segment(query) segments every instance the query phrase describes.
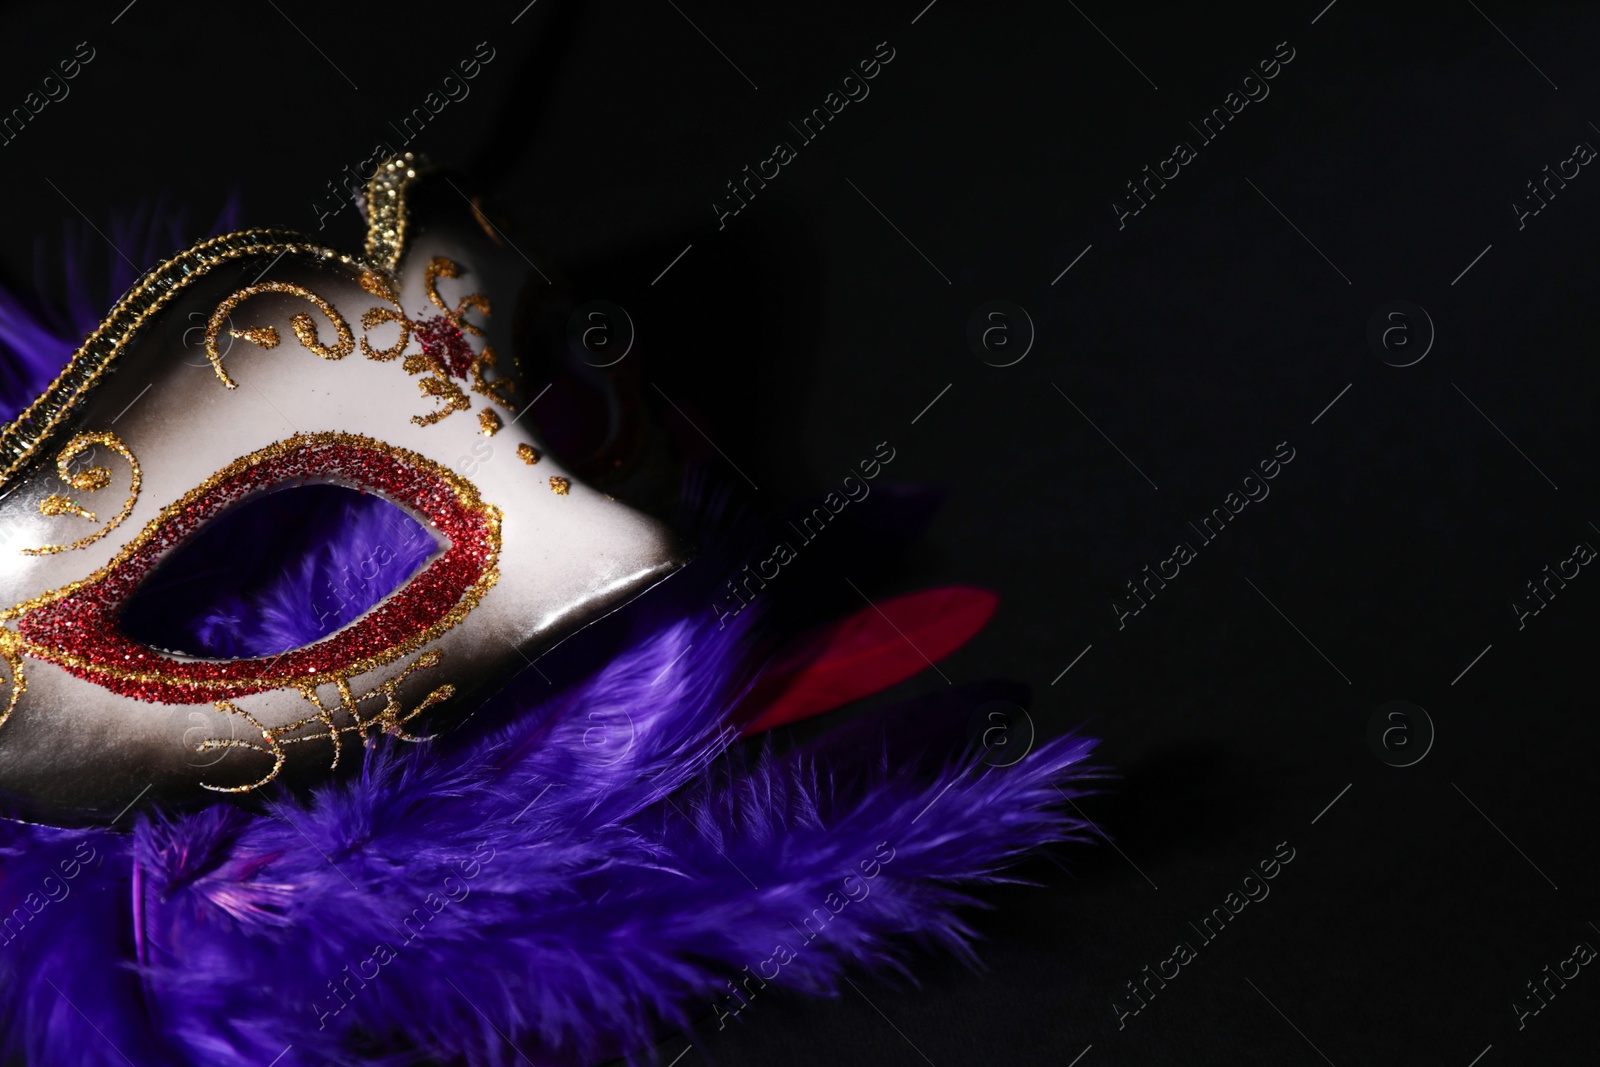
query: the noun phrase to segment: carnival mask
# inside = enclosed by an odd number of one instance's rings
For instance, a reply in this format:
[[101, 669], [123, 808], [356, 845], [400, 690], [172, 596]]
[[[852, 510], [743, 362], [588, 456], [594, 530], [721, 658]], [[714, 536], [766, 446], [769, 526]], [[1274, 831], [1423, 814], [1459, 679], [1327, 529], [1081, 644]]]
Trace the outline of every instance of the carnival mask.
[[[625, 602], [682, 564], [685, 555], [667, 528], [577, 481], [548, 453], [533, 429], [538, 382], [525, 392], [514, 377], [511, 317], [528, 265], [447, 178], [420, 178], [410, 156], [384, 166], [369, 186], [365, 253], [346, 256], [291, 232], [253, 229], [203, 241], [147, 273], [120, 301], [45, 393], [0, 434], [0, 789], [25, 817], [68, 822], [108, 820], [145, 791], [170, 799], [254, 791], [280, 778], [311, 782], [338, 766], [342, 750], [380, 732], [420, 741], [451, 707], [470, 707], [560, 639]], [[277, 552], [288, 569], [267, 595], [223, 596], [216, 588], [231, 556]], [[313, 516], [334, 514], [354, 540], [334, 567], [306, 563]]]

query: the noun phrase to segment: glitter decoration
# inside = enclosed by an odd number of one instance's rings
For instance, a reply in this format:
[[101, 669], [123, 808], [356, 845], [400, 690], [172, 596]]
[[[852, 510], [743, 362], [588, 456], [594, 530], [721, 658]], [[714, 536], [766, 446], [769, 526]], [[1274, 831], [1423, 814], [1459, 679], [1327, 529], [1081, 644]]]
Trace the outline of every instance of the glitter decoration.
[[452, 377], [463, 380], [467, 379], [473, 361], [477, 358], [457, 324], [447, 316], [437, 316], [417, 321], [414, 325], [414, 333], [425, 354], [441, 363]]
[[[378, 362], [391, 361], [401, 356], [410, 341], [413, 327], [410, 319], [397, 308], [373, 307], [364, 312], [361, 320], [364, 332], [360, 342], [360, 348], [364, 356]], [[366, 334], [377, 327], [390, 322], [398, 323], [400, 329], [397, 342], [388, 349], [373, 349]]]
[[39, 501], [39, 512], [48, 517], [57, 517], [65, 515], [74, 515], [92, 521], [97, 521], [94, 513], [85, 509], [68, 498], [57, 494], [52, 494]]
[[[330, 741], [334, 755], [329, 770], [337, 770], [343, 750], [343, 734], [355, 734], [365, 739], [378, 732], [415, 744], [433, 740], [433, 736], [414, 736], [404, 729], [405, 724], [454, 695], [455, 687], [448, 683], [432, 689], [414, 708], [405, 711], [398, 697], [399, 686], [418, 670], [434, 668], [440, 661], [442, 654], [434, 648], [423, 653], [395, 677], [359, 694], [353, 693], [348, 677], [336, 679], [339, 702], [334, 708], [323, 703], [312, 686], [301, 687], [300, 695], [316, 709], [314, 714], [274, 728], [266, 728], [248, 712], [229, 701], [216, 701], [216, 710], [242, 718], [259, 732], [263, 740], [209, 739], [196, 746], [197, 753], [236, 748], [250, 749], [273, 758], [273, 765], [261, 779], [242, 786], [223, 787], [201, 782], [202, 788], [222, 793], [242, 793], [254, 791], [276, 780], [288, 758], [284, 746], [326, 740]], [[361, 711], [362, 703], [381, 698], [385, 704], [365, 718]]]
[[480, 411], [478, 418], [480, 429], [484, 436], [492, 436], [502, 428], [502, 420], [491, 408]]
[[[498, 579], [501, 512], [481, 499], [475, 486], [425, 456], [360, 435], [337, 433], [299, 434], [234, 461], [163, 510], [106, 565], [84, 579], [0, 611], [0, 621], [16, 620], [16, 630], [0, 628], [0, 652], [46, 661], [113, 692], [151, 703], [186, 704], [217, 701], [282, 688], [301, 688], [361, 675], [411, 653], [461, 622]], [[312, 478], [378, 493], [425, 516], [449, 540], [449, 548], [366, 616], [324, 640], [273, 657], [222, 661], [177, 659], [134, 642], [121, 633], [116, 619], [127, 598], [167, 552], [227, 506], [280, 485]]]
[[361, 270], [358, 275], [358, 284], [365, 291], [398, 307], [400, 303], [398, 292], [392, 279], [369, 270]]
[[432, 425], [455, 411], [469, 410], [471, 406], [470, 400], [455, 382], [450, 379], [448, 369], [441, 360], [424, 352], [407, 357], [401, 367], [410, 375], [426, 371], [431, 374], [417, 383], [423, 395], [438, 398], [444, 402], [442, 407], [424, 415], [412, 416], [411, 421], [420, 426]]
[[512, 397], [515, 389], [515, 381], [510, 378], [498, 378], [493, 381], [486, 380], [483, 375], [484, 369], [497, 367], [497, 355], [492, 346], [485, 344], [482, 353], [474, 360], [469, 368], [473, 391], [486, 396], [509, 410], [516, 410]]
[[355, 260], [290, 231], [258, 229], [242, 231], [205, 240], [147, 272], [119, 301], [99, 327], [88, 336], [58, 376], [40, 396], [0, 432], [0, 491], [4, 490], [53, 435], [73, 416], [139, 331], [155, 315], [174, 300], [186, 287], [222, 266], [243, 260], [290, 255], [305, 257], [317, 265], [340, 264], [355, 267]]
[[437, 291], [437, 281], [438, 277], [457, 278], [462, 274], [460, 266], [446, 257], [434, 257], [424, 271], [424, 289], [431, 302], [443, 312], [458, 328], [477, 336], [483, 336], [483, 329], [466, 320], [465, 313], [468, 308], [482, 312], [486, 316], [491, 313], [490, 300], [479, 292], [465, 295], [454, 309], [449, 307]]
[[[366, 196], [368, 227], [364, 258], [348, 256], [293, 231], [272, 229], [244, 230], [204, 240], [153, 268], [131, 287], [68, 361], [60, 376], [30, 405], [0, 431], [0, 493], [35, 459], [40, 449], [81, 408], [92, 391], [151, 318], [168, 306], [189, 286], [224, 266], [252, 259], [273, 263], [292, 255], [317, 268], [341, 267], [355, 274], [366, 292], [397, 305], [392, 309], [374, 309], [362, 318], [366, 331], [392, 321], [402, 328], [397, 343], [386, 349], [375, 349], [362, 337], [362, 354], [381, 361], [399, 358], [410, 339], [413, 324], [398, 306], [398, 289], [394, 280], [407, 240], [406, 192], [426, 164], [422, 157], [408, 152], [383, 164], [368, 184]], [[482, 329], [463, 318], [468, 309], [489, 313], [491, 303], [480, 293], [467, 294], [451, 309], [437, 293], [437, 277], [460, 277], [459, 265], [432, 261], [426, 287], [430, 298], [463, 332], [482, 335]], [[330, 314], [337, 334], [333, 345], [322, 345], [310, 316], [300, 314], [291, 322], [303, 346], [327, 358], [341, 358], [352, 350], [349, 325]], [[466, 368], [473, 390], [511, 409], [512, 380], [485, 381], [482, 369], [496, 365], [489, 347]], [[276, 329], [255, 327], [229, 332], [266, 349], [281, 342]], [[465, 399], [423, 382], [424, 395], [446, 395], [445, 414], [471, 406]], [[208, 354], [223, 384], [233, 384], [221, 367], [215, 344], [222, 322], [207, 337]], [[332, 305], [313, 301], [325, 313]]]
[[523, 462], [531, 466], [538, 463], [541, 458], [541, 454], [530, 445], [526, 443], [522, 443], [517, 446], [516, 453]]
[[[496, 367], [497, 357], [491, 346], [485, 345], [481, 354], [474, 354], [463, 330], [481, 335], [483, 331], [461, 318], [468, 306], [488, 314], [491, 304], [479, 293], [468, 294], [454, 311], [448, 309], [436, 290], [437, 277], [460, 277], [461, 268], [446, 257], [435, 257], [425, 270], [425, 288], [431, 301], [446, 314], [418, 320], [405, 314], [391, 285], [379, 276], [364, 276], [359, 280], [364, 290], [390, 301], [394, 308], [372, 308], [362, 317], [365, 330], [389, 320], [402, 323], [401, 340], [390, 350], [372, 351], [363, 337], [363, 351], [376, 359], [390, 359], [402, 351], [408, 338], [415, 336], [423, 352], [407, 357], [402, 366], [408, 374], [429, 373], [418, 385], [423, 394], [443, 400], [443, 406], [428, 414], [411, 417], [416, 425], [428, 426], [459, 410], [471, 410], [471, 401], [451, 378], [469, 380], [472, 390], [513, 411], [515, 383], [507, 377], [489, 381], [484, 376], [484, 369]], [[480, 412], [480, 427], [485, 434], [493, 434], [488, 419], [492, 412]], [[496, 415], [495, 430], [500, 426]]]
[[549, 480], [549, 484], [552, 491], [557, 495], [564, 496], [568, 495], [570, 486], [570, 481], [566, 477], [558, 476], [551, 476]]
[[[129, 495], [118, 513], [97, 531], [64, 545], [56, 544], [20, 550], [24, 555], [41, 556], [80, 549], [99, 540], [126, 520], [133, 510], [139, 496], [142, 476], [139, 464], [133, 454], [117, 436], [109, 432], [77, 433], [63, 448], [56, 458], [58, 477], [80, 491], [98, 491], [109, 486], [112, 479], [110, 470], [102, 465], [75, 472], [71, 468], [72, 461], [95, 445], [106, 447], [129, 462], [131, 473]], [[69, 514], [97, 522], [94, 514], [64, 496], [53, 494], [40, 501], [39, 509], [44, 515], [52, 517]]]
[[[427, 374], [418, 384], [421, 394], [442, 401], [440, 408], [411, 418], [419, 426], [429, 426], [457, 411], [471, 410], [472, 402], [455, 380], [470, 381], [472, 390], [513, 411], [514, 382], [507, 378], [487, 381], [483, 370], [497, 366], [497, 354], [486, 344], [481, 354], [474, 353], [463, 331], [483, 332], [461, 318], [466, 307], [489, 313], [489, 301], [476, 292], [463, 298], [458, 309], [423, 319], [412, 319], [399, 304], [394, 281], [370, 270], [358, 269], [356, 280], [364, 291], [389, 302], [392, 306], [370, 308], [361, 315], [360, 351], [368, 358], [383, 363], [399, 358], [414, 338], [422, 350], [404, 357], [401, 370], [410, 375]], [[239, 289], [220, 303], [208, 321], [205, 350], [220, 381], [230, 389], [237, 386], [223, 368], [217, 342], [235, 309], [245, 300], [260, 293], [273, 292], [303, 297], [324, 313], [333, 325], [336, 337], [332, 345], [321, 344], [313, 320], [302, 312], [290, 320], [301, 345], [325, 359], [341, 359], [356, 349], [357, 343], [347, 321], [332, 304], [307, 288], [289, 283], [271, 282]], [[281, 343], [277, 329], [270, 326], [228, 328], [229, 335], [271, 349]], [[431, 301], [443, 307], [435, 288], [435, 276], [458, 277], [462, 270], [451, 260], [438, 256], [429, 263], [427, 286]], [[367, 333], [391, 322], [400, 326], [397, 340], [388, 348], [374, 348]], [[488, 434], [487, 422], [480, 413], [480, 424]]]
[[408, 187], [419, 176], [419, 168], [425, 166], [425, 160], [414, 153], [407, 152], [382, 164], [369, 180], [366, 191], [367, 234], [365, 244], [365, 257], [386, 274], [393, 275], [397, 270], [405, 248], [408, 224], [406, 198]]
[[5, 724], [26, 689], [26, 683], [21, 656], [15, 647], [14, 634], [8, 630], [0, 629], [0, 662], [4, 663], [8, 672], [7, 687], [9, 692], [5, 700], [5, 706], [0, 711], [0, 727]]
[[[218, 338], [234, 310], [246, 299], [264, 293], [279, 293], [302, 297], [319, 309], [332, 323], [336, 332], [336, 339], [333, 345], [321, 345], [314, 321], [306, 313], [297, 313], [291, 320], [291, 326], [302, 347], [325, 359], [340, 360], [355, 350], [355, 341], [350, 326], [329, 302], [304, 287], [286, 282], [267, 282], [245, 287], [235, 292], [220, 303], [212, 314], [205, 331], [205, 351], [220, 381], [229, 389], [238, 387], [224, 370], [218, 344]], [[228, 330], [232, 337], [245, 339], [268, 349], [275, 348], [279, 342], [278, 331], [271, 326]]]

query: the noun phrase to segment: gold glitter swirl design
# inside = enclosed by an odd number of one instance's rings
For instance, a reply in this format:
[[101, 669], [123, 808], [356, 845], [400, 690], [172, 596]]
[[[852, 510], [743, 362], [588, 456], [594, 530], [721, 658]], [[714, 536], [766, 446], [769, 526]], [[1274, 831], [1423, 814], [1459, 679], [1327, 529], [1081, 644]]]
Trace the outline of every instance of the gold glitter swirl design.
[[[300, 312], [290, 322], [301, 346], [327, 360], [342, 360], [359, 346], [349, 324], [329, 301], [304, 286], [283, 282], [267, 282], [240, 289], [222, 301], [210, 317], [205, 332], [205, 351], [220, 381], [231, 390], [238, 384], [224, 371], [219, 341], [225, 330], [230, 336], [251, 342], [270, 350], [280, 345], [279, 331], [271, 326], [230, 328], [231, 315], [241, 303], [261, 293], [281, 293], [306, 299], [326, 316], [336, 332], [334, 344], [322, 344], [312, 317]], [[363, 291], [389, 303], [367, 309], [361, 316], [362, 336], [358, 343], [363, 356], [382, 363], [399, 359], [424, 324], [404, 312], [394, 280], [373, 270], [359, 269], [356, 280]], [[472, 403], [443, 360], [425, 350], [404, 356], [401, 367], [407, 375], [426, 375], [418, 383], [420, 394], [441, 401], [435, 410], [411, 418], [419, 426], [433, 425], [454, 412], [470, 410]], [[484, 330], [464, 320], [468, 309], [490, 314], [490, 301], [477, 291], [463, 296], [454, 310], [447, 307], [437, 290], [437, 278], [460, 278], [463, 268], [448, 258], [436, 257], [427, 265], [424, 285], [430, 300], [457, 329], [482, 336]], [[516, 385], [508, 378], [486, 379], [485, 369], [497, 367], [497, 354], [486, 344], [481, 352], [473, 356], [465, 372], [471, 389], [510, 410], [516, 409], [511, 397]], [[373, 347], [371, 331], [390, 324], [400, 327], [396, 341], [387, 348]], [[498, 417], [488, 410], [479, 413], [480, 429], [491, 435], [490, 416], [498, 430]]]
[[[97, 521], [94, 513], [73, 502], [70, 498], [57, 494], [51, 494], [39, 502], [39, 511], [47, 517], [58, 517], [64, 515], [74, 515], [92, 521]], [[35, 550], [22, 550], [27, 553]]]
[[[362, 270], [358, 276], [358, 283], [362, 289], [372, 295], [388, 301], [398, 308], [400, 302], [398, 292], [392, 280], [387, 276], [368, 270]], [[405, 319], [402, 312], [402, 319], [409, 323], [409, 319]]]
[[483, 375], [484, 369], [497, 367], [497, 356], [492, 346], [486, 344], [481, 353], [471, 364], [469, 371], [472, 390], [489, 398], [509, 410], [515, 410], [516, 405], [511, 397], [516, 385], [510, 378], [499, 378], [493, 381], [486, 380]]
[[[120, 511], [97, 531], [66, 544], [56, 544], [20, 550], [24, 555], [41, 556], [80, 549], [99, 540], [127, 519], [136, 504], [140, 491], [142, 474], [138, 461], [129, 449], [115, 434], [108, 432], [77, 433], [56, 456], [57, 474], [64, 482], [81, 491], [91, 492], [103, 489], [110, 485], [112, 477], [109, 467], [93, 466], [81, 471], [72, 471], [71, 462], [95, 445], [103, 446], [124, 458], [130, 465], [131, 476], [129, 494]], [[74, 515], [95, 522], [96, 515], [64, 496], [52, 494], [40, 501], [39, 510], [46, 516]]]
[[[338, 768], [343, 749], [343, 735], [352, 733], [364, 739], [380, 732], [413, 744], [432, 740], [434, 735], [418, 736], [407, 732], [404, 725], [455, 694], [455, 686], [446, 683], [431, 690], [415, 707], [405, 710], [398, 696], [399, 687], [416, 671], [435, 668], [443, 656], [437, 649], [429, 649], [393, 678], [359, 694], [353, 693], [349, 674], [335, 679], [339, 702], [331, 707], [323, 702], [312, 685], [299, 686], [300, 695], [315, 709], [313, 714], [278, 727], [266, 728], [252, 715], [228, 700], [218, 701], [213, 704], [217, 711], [242, 718], [261, 735], [261, 741], [227, 738], [209, 739], [196, 746], [197, 752], [244, 748], [270, 757], [274, 764], [260, 779], [245, 785], [224, 787], [201, 782], [202, 788], [221, 793], [247, 793], [268, 785], [279, 776], [287, 760], [286, 746], [328, 740], [333, 747], [330, 771]], [[364, 715], [362, 704], [382, 699], [382, 706]]]
[[121, 298], [103, 322], [85, 340], [50, 387], [0, 432], [0, 490], [6, 487], [19, 472], [31, 463], [50, 436], [63, 427], [148, 321], [169, 304], [189, 285], [223, 266], [243, 260], [292, 254], [307, 257], [319, 264], [338, 263], [356, 268], [355, 260], [291, 231], [260, 229], [242, 231], [205, 240], [151, 269]]
[[490, 300], [480, 293], [472, 293], [463, 297], [453, 309], [444, 301], [437, 289], [437, 278], [458, 278], [461, 272], [459, 265], [445, 257], [434, 257], [424, 270], [424, 289], [430, 301], [464, 332], [483, 337], [483, 329], [466, 320], [464, 315], [468, 309], [479, 311], [486, 316], [491, 313]]
[[425, 372], [429, 375], [417, 382], [422, 395], [442, 400], [442, 406], [424, 415], [413, 415], [411, 421], [420, 426], [427, 426], [436, 423], [454, 412], [470, 410], [471, 402], [460, 388], [450, 377], [448, 371], [440, 360], [425, 353], [416, 353], [406, 358], [401, 367], [407, 374], [417, 374]]
[[7, 685], [8, 692], [4, 700], [4, 707], [0, 709], [0, 728], [5, 725], [26, 689], [26, 682], [20, 650], [16, 646], [16, 635], [11, 631], [0, 628], [0, 662], [4, 663], [8, 674]]
[[[450, 307], [438, 291], [438, 279], [442, 277], [452, 279], [461, 277], [461, 267], [446, 257], [434, 257], [424, 270], [424, 290], [431, 303], [462, 331], [478, 336], [484, 336], [485, 330], [464, 318], [468, 310], [478, 311], [487, 317], [492, 313], [492, 304], [482, 293], [470, 293], [463, 296], [454, 308]], [[472, 390], [511, 410], [516, 410], [511, 394], [515, 384], [508, 378], [501, 378], [491, 382], [484, 377], [484, 369], [497, 367], [497, 355], [492, 347], [486, 344], [481, 353], [470, 363], [469, 376]], [[484, 421], [480, 414], [480, 424]]]
[[425, 166], [425, 160], [413, 153], [407, 152], [381, 165], [369, 181], [366, 193], [367, 232], [365, 246], [366, 259], [391, 276], [397, 271], [405, 246], [408, 225], [406, 195], [409, 185], [419, 177], [419, 168]]
[[[220, 303], [209, 320], [205, 332], [205, 351], [220, 381], [230, 390], [238, 387], [224, 369], [218, 340], [233, 311], [244, 301], [261, 294], [276, 293], [291, 295], [306, 299], [329, 319], [337, 336], [332, 345], [322, 345], [314, 319], [302, 312], [292, 316], [291, 326], [301, 346], [324, 359], [340, 360], [355, 350], [356, 344], [350, 327], [332, 304], [305, 287], [285, 282], [266, 282], [245, 287], [235, 292]], [[232, 337], [247, 340], [269, 350], [278, 346], [280, 339], [277, 328], [266, 326], [228, 330]]]
[[[155, 517], [105, 565], [83, 578], [1, 610], [0, 621], [12, 620], [45, 605], [52, 604], [105, 580], [116, 568], [139, 553], [167, 523], [206, 497], [213, 489], [251, 467], [281, 455], [310, 447], [337, 445], [382, 451], [410, 466], [427, 471], [450, 486], [459, 502], [485, 520], [490, 552], [479, 578], [464, 590], [454, 606], [436, 622], [398, 644], [337, 669], [304, 674], [269, 676], [252, 679], [252, 687], [259, 691], [314, 686], [365, 674], [412, 653], [461, 623], [499, 580], [498, 559], [502, 548], [501, 513], [496, 506], [482, 500], [475, 485], [448, 468], [414, 452], [360, 435], [332, 432], [298, 434], [234, 461], [209, 477]], [[17, 654], [112, 678], [136, 682], [175, 685], [191, 684], [187, 679], [158, 670], [127, 669], [94, 662], [87, 657], [37, 645], [13, 630], [0, 626], [0, 655]]]
[[381, 362], [392, 361], [400, 356], [409, 343], [412, 328], [410, 320], [401, 311], [391, 308], [374, 307], [367, 310], [362, 317], [363, 330], [368, 331], [390, 322], [398, 323], [400, 330], [398, 342], [387, 349], [373, 349], [365, 332], [360, 342], [361, 351], [367, 358]]

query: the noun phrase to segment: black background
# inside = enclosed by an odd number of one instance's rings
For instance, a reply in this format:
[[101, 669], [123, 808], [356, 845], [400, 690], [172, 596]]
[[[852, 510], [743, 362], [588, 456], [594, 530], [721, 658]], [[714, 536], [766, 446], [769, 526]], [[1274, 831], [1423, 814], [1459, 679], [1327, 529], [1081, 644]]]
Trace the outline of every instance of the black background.
[[[496, 56], [411, 147], [474, 168], [536, 236], [538, 263], [631, 312], [661, 392], [689, 409], [769, 510], [830, 485], [885, 439], [897, 449], [891, 477], [948, 487], [949, 504], [888, 592], [959, 580], [997, 589], [1003, 605], [991, 628], [941, 666], [955, 682], [994, 676], [1031, 681], [1041, 734], [1084, 728], [1122, 778], [1084, 807], [1116, 840], [1033, 863], [976, 918], [986, 971], [920, 956], [915, 987], [869, 982], [831, 1002], [765, 997], [682, 1061], [715, 1063], [1498, 1064], [1592, 1061], [1600, 979], [1589, 966], [1520, 1031], [1512, 1000], [1583, 940], [1598, 946], [1592, 637], [1600, 580], [1586, 569], [1521, 630], [1510, 603], [1583, 540], [1596, 545], [1593, 311], [1600, 176], [1590, 164], [1520, 229], [1512, 203], [1581, 141], [1600, 147], [1600, 12], [1589, 6], [1460, 1], [1404, 12], [1357, 0], [1253, 6], [1074, 4], [615, 2], [186, 5], [9, 4], [0, 56], [0, 109], [8, 110], [85, 39], [96, 58], [0, 155], [0, 269], [23, 285], [66, 222], [104, 221], [164, 193], [206, 215], [237, 189], [248, 221], [317, 231], [313, 199], [485, 40]], [[711, 201], [885, 40], [896, 58], [745, 210], [718, 229]], [[1285, 440], [1295, 460], [1123, 630], [1111, 601]], [[1295, 58], [1196, 160], [1119, 230], [1111, 203], [1282, 42]], [[1021, 363], [997, 369], [968, 348], [968, 317], [993, 298], [1026, 307], [1038, 339]], [[1421, 763], [1388, 767], [1366, 742], [1373, 710], [1397, 698], [1425, 707], [1438, 733]], [[1389, 367], [1366, 342], [1369, 316], [1395, 299], [1425, 307], [1438, 337], [1416, 366]], [[1283, 841], [1296, 858], [1214, 943], [1201, 947], [1190, 929]], [[1112, 998], [1186, 939], [1199, 957], [1120, 1029]], [[360, 230], [349, 209], [322, 236], [353, 245]]]

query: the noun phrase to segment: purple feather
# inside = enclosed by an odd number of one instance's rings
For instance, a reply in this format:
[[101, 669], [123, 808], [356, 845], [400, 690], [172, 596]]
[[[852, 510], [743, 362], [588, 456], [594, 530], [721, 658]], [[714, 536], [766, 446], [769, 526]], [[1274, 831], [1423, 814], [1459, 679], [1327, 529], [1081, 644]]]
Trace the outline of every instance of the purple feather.
[[[829, 754], [843, 766], [743, 743], [721, 724], [741, 689], [747, 635], [701, 614], [648, 634], [575, 689], [532, 703], [513, 723], [451, 751], [384, 744], [368, 748], [360, 779], [325, 787], [303, 802], [282, 798], [265, 817], [222, 806], [168, 819], [139, 818], [132, 853], [113, 836], [97, 836], [108, 903], [93, 937], [76, 929], [86, 918], [75, 898], [57, 904], [61, 935], [40, 930], [26, 965], [0, 972], [0, 996], [14, 1017], [6, 1032], [19, 1053], [18, 1034], [94, 1033], [37, 997], [37, 975], [67, 973], [85, 952], [101, 974], [124, 974], [136, 962], [152, 1011], [114, 983], [82, 989], [88, 1019], [142, 1049], [170, 1042], [185, 1063], [399, 1062], [409, 1052], [485, 1065], [520, 1061], [501, 1033], [535, 1061], [581, 1062], [644, 1049], [659, 1032], [705, 1018], [724, 1025], [742, 1003], [727, 984], [759, 972], [762, 983], [819, 994], [835, 991], [845, 967], [899, 970], [917, 942], [969, 955], [973, 933], [958, 913], [1023, 854], [1050, 841], [1086, 839], [1085, 826], [1057, 810], [1062, 795], [1079, 796], [1090, 740], [1053, 740], [1012, 768], [988, 768], [968, 754], [944, 762], [898, 746]], [[68, 848], [50, 832], [16, 827], [34, 846], [5, 857], [3, 885], [24, 884]], [[138, 923], [124, 912], [139, 871]]]
[[[1013, 767], [988, 767], [960, 739], [961, 697], [942, 691], [782, 755], [767, 741], [741, 741], [727, 716], [758, 675], [764, 652], [752, 609], [722, 627], [706, 598], [754, 543], [747, 530], [607, 625], [614, 649], [579, 679], [554, 689], [530, 674], [449, 739], [422, 747], [380, 740], [364, 748], [360, 774], [299, 796], [277, 791], [261, 814], [223, 803], [185, 814], [136, 814], [133, 834], [61, 831], [0, 821], [0, 1058], [42, 1064], [339, 1064], [589, 1062], [615, 1055], [642, 1056], [665, 1029], [724, 1026], [758, 988], [834, 994], [848, 969], [905, 974], [912, 951], [931, 947], [971, 958], [974, 932], [961, 915], [1018, 860], [1052, 842], [1088, 840], [1089, 828], [1060, 804], [1087, 791], [1091, 740], [1068, 736], [1041, 745]], [[175, 577], [123, 617], [218, 655], [258, 655], [304, 644], [355, 618], [416, 569], [436, 547], [374, 504], [310, 486], [265, 498], [236, 512], [234, 556], [256, 561], [241, 569], [196, 539], [201, 580], [188, 590]], [[43, 319], [12, 315], [0, 300], [0, 343], [49, 364]], [[330, 614], [318, 608], [317, 590], [355, 565], [369, 588]], [[304, 504], [303, 537], [287, 539], [262, 516]], [[701, 486], [702, 519], [727, 505]], [[781, 596], [805, 598], [803, 582]]]
[[503, 727], [422, 749], [383, 742], [365, 749], [361, 775], [297, 799], [281, 794], [264, 816], [223, 804], [185, 815], [138, 817], [133, 839], [10, 826], [11, 846], [0, 859], [0, 904], [11, 908], [82, 840], [93, 842], [98, 863], [80, 874], [72, 896], [44, 909], [0, 960], [6, 1051], [36, 1062], [121, 1063], [119, 1049], [140, 1063], [411, 1063], [418, 1057], [480, 1065], [538, 1062], [581, 1063], [644, 1052], [665, 1029], [726, 1026], [750, 994], [768, 986], [831, 994], [847, 968], [901, 973], [919, 945], [970, 955], [973, 932], [960, 915], [1011, 864], [1048, 842], [1087, 839], [1086, 826], [1059, 810], [1062, 797], [1082, 795], [1091, 741], [1066, 737], [1041, 746], [1015, 767], [992, 768], [943, 740], [961, 705], [943, 692], [840, 734], [786, 755], [738, 738], [725, 719], [754, 676], [750, 612], [723, 630], [695, 595], [705, 577], [660, 589], [629, 614], [638, 632], [586, 679], [535, 700], [531, 674], [501, 708]]
[[299, 485], [250, 499], [213, 520], [161, 564], [124, 608], [120, 624], [129, 637], [151, 646], [221, 658], [267, 657], [321, 640], [360, 617], [413, 575], [441, 547], [430, 532], [401, 508], [379, 497], [342, 486]]

